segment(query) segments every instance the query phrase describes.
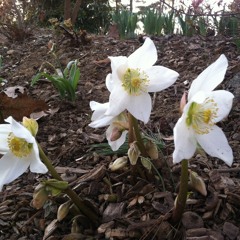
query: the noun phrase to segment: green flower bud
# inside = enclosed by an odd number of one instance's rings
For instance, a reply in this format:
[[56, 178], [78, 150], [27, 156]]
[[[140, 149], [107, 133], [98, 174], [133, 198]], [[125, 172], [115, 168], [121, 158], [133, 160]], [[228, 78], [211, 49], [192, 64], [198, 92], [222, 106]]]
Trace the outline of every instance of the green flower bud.
[[119, 158], [118, 158], [112, 163], [110, 163], [109, 168], [111, 171], [115, 171], [119, 170], [123, 168], [127, 165], [128, 159], [128, 157], [124, 156]]
[[140, 151], [137, 145], [137, 142], [136, 141], [130, 144], [130, 148], [128, 150], [128, 155], [130, 162], [132, 165], [136, 165], [138, 158], [140, 155]]

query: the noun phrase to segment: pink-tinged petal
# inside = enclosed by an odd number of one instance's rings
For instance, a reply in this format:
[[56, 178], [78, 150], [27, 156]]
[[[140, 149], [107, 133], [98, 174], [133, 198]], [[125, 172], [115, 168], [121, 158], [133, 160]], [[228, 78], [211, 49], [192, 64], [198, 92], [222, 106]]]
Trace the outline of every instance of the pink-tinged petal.
[[16, 158], [11, 152], [7, 152], [0, 160], [0, 191], [1, 191], [4, 184], [7, 184], [15, 180], [16, 179], [26, 171], [30, 163], [30, 162], [23, 158]]
[[201, 147], [203, 148], [206, 153], [213, 157], [216, 157], [222, 160], [229, 166], [231, 166], [233, 161], [233, 155], [232, 150], [228, 143], [227, 139], [223, 132], [216, 124], [208, 134], [198, 135], [196, 135], [196, 138]]
[[146, 124], [149, 120], [152, 108], [152, 104], [150, 95], [149, 94], [144, 92], [140, 95], [134, 96], [130, 96], [127, 104], [127, 108], [126, 109], [137, 119], [142, 121]]
[[22, 125], [16, 121], [15, 121], [11, 116], [6, 119], [5, 120], [5, 121], [10, 123], [12, 127], [12, 131], [13, 133], [16, 137], [25, 139], [28, 143], [32, 143], [36, 140], [35, 139], [29, 131]]
[[217, 104], [218, 109], [217, 116], [214, 120], [215, 123], [220, 121], [228, 116], [229, 112], [231, 111], [234, 95], [231, 93], [227, 91], [223, 90], [217, 90], [209, 93], [208, 96], [209, 98], [214, 100], [215, 104], [216, 102]]
[[188, 97], [189, 101], [198, 91], [211, 91], [217, 87], [223, 80], [228, 66], [228, 62], [226, 57], [222, 54], [219, 58], [202, 72], [192, 83], [189, 92]]
[[162, 66], [154, 66], [144, 71], [148, 77], [150, 81], [149, 80], [148, 90], [146, 91], [151, 92], [155, 92], [163, 90], [167, 88], [173, 84], [177, 79], [179, 75], [176, 71], [170, 69]]
[[155, 64], [155, 63], [157, 60], [157, 51], [155, 46], [153, 42], [150, 38], [146, 38], [144, 44], [134, 52], [128, 57], [128, 63], [130, 68], [140, 68], [145, 69], [150, 67]]
[[108, 143], [113, 151], [117, 151], [124, 143], [126, 139], [126, 134], [127, 136], [128, 131], [123, 131], [119, 139], [118, 139], [114, 141], [112, 141], [110, 140], [113, 128], [114, 127], [110, 125], [106, 131], [106, 138], [107, 136]]
[[174, 128], [174, 139], [175, 149], [173, 153], [173, 163], [178, 163], [182, 161], [184, 159], [190, 159], [194, 154], [196, 150], [196, 146], [197, 144], [192, 132], [192, 130], [187, 127], [185, 122], [185, 118], [183, 117], [181, 117]]
[[111, 93], [109, 99], [109, 107], [106, 112], [105, 115], [116, 116], [118, 115], [125, 110], [130, 101], [130, 95], [125, 91], [124, 90], [121, 86], [117, 87], [114, 87], [114, 88]]
[[33, 148], [31, 152], [24, 160], [30, 161], [30, 171], [36, 173], [46, 173], [48, 170], [44, 163], [41, 160], [39, 156], [39, 150], [36, 142], [34, 143], [33, 144]]

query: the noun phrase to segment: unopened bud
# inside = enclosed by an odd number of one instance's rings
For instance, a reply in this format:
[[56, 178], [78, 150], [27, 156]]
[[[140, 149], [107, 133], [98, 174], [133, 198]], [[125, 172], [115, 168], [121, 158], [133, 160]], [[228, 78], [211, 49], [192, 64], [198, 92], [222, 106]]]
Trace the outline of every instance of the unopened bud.
[[132, 165], [136, 165], [138, 158], [140, 155], [140, 151], [137, 145], [137, 142], [136, 141], [130, 144], [130, 148], [128, 150], [128, 155], [130, 162]]
[[194, 189], [200, 193], [204, 196], [208, 195], [207, 194], [206, 186], [203, 180], [196, 172], [189, 170], [190, 182], [190, 186]]
[[122, 131], [121, 130], [120, 131], [118, 127], [114, 127], [112, 130], [111, 136], [110, 137], [110, 141], [114, 141], [118, 140], [121, 136], [122, 135]]
[[119, 158], [118, 158], [112, 163], [110, 163], [109, 168], [111, 171], [115, 171], [119, 170], [123, 168], [127, 165], [128, 159], [128, 157], [124, 156]]
[[69, 212], [70, 207], [71, 205], [71, 201], [68, 201], [64, 203], [59, 206], [57, 214], [57, 220], [60, 221], [64, 219], [67, 215]]
[[68, 18], [70, 19], [64, 20], [64, 25], [69, 28], [71, 28], [73, 26], [72, 23], [71, 18]]
[[183, 110], [187, 102], [187, 96], [186, 92], [184, 92], [180, 101], [180, 113], [183, 113]]
[[38, 124], [36, 120], [34, 119], [29, 118], [25, 117], [23, 117], [22, 125], [29, 130], [34, 137], [36, 137], [38, 130]]
[[48, 193], [45, 187], [45, 185], [41, 184], [39, 184], [35, 189], [33, 195], [33, 199], [31, 203], [34, 208], [38, 209], [42, 208], [45, 203], [48, 199]]
[[73, 217], [71, 229], [71, 233], [80, 233], [81, 231], [81, 227], [79, 223], [78, 225], [78, 218], [77, 215], [74, 219]]
[[158, 149], [156, 143], [152, 142], [154, 141], [148, 140], [145, 147], [148, 154], [151, 159], [154, 160], [158, 159]]

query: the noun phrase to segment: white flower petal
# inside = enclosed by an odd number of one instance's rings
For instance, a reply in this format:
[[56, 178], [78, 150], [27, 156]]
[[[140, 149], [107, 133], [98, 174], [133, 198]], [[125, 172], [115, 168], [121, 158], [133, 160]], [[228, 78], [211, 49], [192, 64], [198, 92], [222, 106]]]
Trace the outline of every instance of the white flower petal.
[[23, 158], [17, 158], [10, 152], [6, 153], [0, 160], [1, 167], [0, 168], [0, 191], [1, 191], [4, 184], [7, 184], [11, 182], [17, 178], [24, 173], [27, 169], [30, 163], [30, 162]]
[[115, 117], [116, 116], [111, 116], [105, 115], [107, 116], [103, 116], [103, 117], [96, 120], [90, 123], [89, 126], [93, 128], [97, 128], [104, 127], [108, 125], [112, 122]]
[[[121, 79], [121, 76], [119, 76], [119, 72], [118, 74], [119, 69], [122, 69], [124, 73], [127, 67], [127, 57], [123, 56], [119, 56], [117, 57], [109, 57], [109, 58], [111, 61], [111, 66], [112, 72], [111, 77], [110, 79], [113, 84], [115, 84], [117, 80], [118, 82], [120, 77]], [[108, 90], [111, 92], [111, 85], [109, 85], [110, 87]]]
[[46, 173], [48, 170], [44, 163], [41, 160], [39, 156], [39, 150], [36, 142], [34, 143], [33, 144], [33, 148], [31, 154], [28, 155], [30, 156], [27, 156], [24, 160], [30, 161], [30, 171], [36, 173]]
[[29, 131], [22, 125], [16, 121], [10, 116], [11, 117], [8, 117], [5, 121], [10, 123], [12, 128], [12, 131], [13, 133], [16, 137], [25, 139], [28, 143], [32, 143], [36, 140], [35, 139]]
[[108, 143], [113, 151], [117, 151], [120, 147], [121, 146], [123, 145], [126, 139], [126, 134], [127, 136], [128, 131], [123, 131], [119, 139], [115, 140], [116, 141], [111, 141], [110, 139], [112, 132], [112, 128], [114, 127], [110, 125], [106, 131], [106, 135], [108, 142]]
[[110, 72], [107, 76], [105, 81], [106, 85], [107, 88], [110, 93], [114, 87], [114, 83], [112, 78], [112, 74]]
[[92, 121], [96, 120], [103, 117], [106, 111], [109, 106], [109, 102], [105, 103], [99, 103], [94, 101], [90, 101], [90, 107], [92, 111], [94, 111], [91, 118]]
[[119, 56], [115, 57], [109, 57], [109, 58], [111, 61], [111, 68], [114, 73], [119, 67], [119, 66], [124, 65], [128, 62], [126, 61], [128, 61], [126, 56]]
[[145, 69], [150, 67], [153, 65], [154, 65], [157, 60], [157, 51], [155, 46], [153, 42], [150, 38], [146, 38], [144, 44], [134, 52], [128, 57], [128, 63], [130, 68], [140, 68]]
[[189, 101], [198, 91], [211, 91], [217, 87], [223, 80], [227, 69], [228, 63], [227, 59], [226, 59], [225, 55], [222, 54], [219, 58], [202, 72], [192, 83], [188, 94], [188, 97]]
[[0, 124], [0, 154], [4, 154], [9, 151], [8, 142], [7, 140], [9, 135], [11, 131], [11, 125], [9, 124]]
[[174, 128], [174, 139], [175, 149], [173, 153], [173, 163], [178, 163], [182, 161], [184, 159], [189, 159], [194, 155], [196, 148], [197, 143], [193, 135], [192, 130], [187, 127], [185, 122], [185, 118], [184, 116], [180, 118]]
[[114, 88], [111, 93], [109, 99], [109, 107], [105, 113], [105, 115], [116, 116], [118, 115], [125, 110], [130, 101], [130, 96], [126, 91], [125, 92], [121, 86], [117, 87], [114, 87]]
[[227, 117], [230, 111], [231, 111], [232, 105], [233, 100], [234, 96], [233, 94], [227, 91], [223, 90], [215, 90], [217, 91], [213, 91], [208, 94], [208, 97], [214, 100], [215, 104], [216, 102], [217, 104], [218, 109], [217, 118], [214, 119], [214, 122], [218, 122]]
[[150, 80], [147, 92], [157, 92], [165, 89], [173, 84], [177, 79], [179, 75], [177, 72], [165, 67], [161, 66], [154, 66], [150, 68], [145, 70], [144, 72], [146, 73]]
[[215, 125], [212, 130], [207, 134], [200, 135], [196, 135], [197, 140], [206, 153], [213, 157], [216, 157], [223, 160], [227, 165], [231, 166], [233, 161], [233, 155], [232, 150], [227, 141], [226, 137], [223, 132], [219, 127]]
[[127, 107], [127, 110], [137, 119], [142, 121], [146, 124], [149, 120], [152, 108], [152, 104], [150, 95], [147, 93], [143, 93], [140, 95], [135, 96], [131, 96], [128, 98], [128, 102], [126, 103]]

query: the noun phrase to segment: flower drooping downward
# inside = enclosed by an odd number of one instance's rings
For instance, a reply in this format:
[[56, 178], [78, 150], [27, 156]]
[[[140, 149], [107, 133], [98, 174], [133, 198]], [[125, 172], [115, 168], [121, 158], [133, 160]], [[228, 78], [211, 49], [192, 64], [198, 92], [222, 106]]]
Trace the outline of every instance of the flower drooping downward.
[[37, 134], [37, 128], [38, 126], [36, 120], [24, 118], [23, 120], [23, 124], [16, 122], [12, 117], [8, 117], [5, 121], [10, 124], [0, 124], [0, 153], [4, 155], [0, 160], [0, 192], [2, 189], [3, 185], [11, 182], [24, 173], [30, 165], [30, 171], [38, 173], [47, 173], [47, 168], [41, 161], [39, 157], [39, 152], [37, 143], [35, 139], [35, 135]]
[[231, 110], [233, 98], [233, 94], [224, 90], [219, 90], [213, 91], [213, 89], [223, 81], [228, 64], [226, 57], [222, 54], [218, 59], [200, 74], [193, 82], [190, 88], [188, 96], [188, 103], [183, 108], [183, 113], [181, 117], [174, 128], [174, 137], [175, 149], [173, 155], [173, 162], [177, 163], [185, 159], [190, 159], [194, 154], [198, 145], [200, 145], [204, 150], [207, 153], [211, 156], [216, 157], [221, 159], [230, 166], [232, 164], [233, 158], [232, 150], [223, 132], [216, 124], [227, 116]]
[[124, 111], [117, 116], [108, 116], [104, 114], [107, 110], [109, 106], [109, 102], [102, 104], [91, 100], [90, 105], [91, 109], [94, 111], [91, 120], [93, 121], [88, 125], [91, 127], [96, 128], [100, 127], [109, 126], [106, 131], [106, 136], [109, 144], [113, 151], [114, 151], [118, 150], [121, 145], [125, 142], [127, 133], [128, 131], [128, 120], [126, 115]]
[[162, 66], [153, 66], [157, 60], [157, 51], [153, 42], [150, 38], [146, 38], [144, 44], [128, 57], [121, 56], [115, 57], [110, 57], [111, 63], [112, 73], [107, 75], [106, 82], [107, 87], [110, 92], [109, 107], [106, 112], [105, 115], [115, 116], [119, 115], [123, 111], [127, 110], [137, 119], [147, 123], [149, 119], [152, 107], [151, 98], [148, 92], [157, 92], [165, 89], [173, 84], [177, 79], [179, 74], [172, 70]]

